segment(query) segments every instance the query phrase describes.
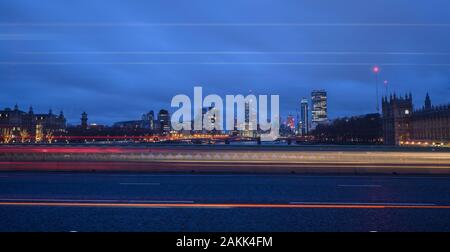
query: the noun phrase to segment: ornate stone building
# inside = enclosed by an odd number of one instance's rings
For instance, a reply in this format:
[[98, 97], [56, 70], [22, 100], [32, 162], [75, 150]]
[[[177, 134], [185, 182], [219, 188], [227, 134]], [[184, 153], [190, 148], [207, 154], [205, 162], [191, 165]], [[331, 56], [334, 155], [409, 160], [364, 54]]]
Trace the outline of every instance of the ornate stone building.
[[31, 106], [28, 112], [20, 110], [16, 104], [13, 109], [9, 108], [5, 108], [4, 110], [0, 110], [0, 142], [4, 143], [19, 142], [37, 142], [46, 140], [52, 141], [52, 138], [56, 135], [64, 133], [66, 128], [66, 120], [62, 112], [58, 115], [53, 114], [51, 109], [48, 114], [35, 114]]
[[450, 143], [450, 104], [437, 106], [431, 106], [431, 100], [428, 94], [427, 94], [425, 102], [425, 106], [419, 110], [414, 111], [412, 119], [411, 140], [415, 141], [425, 142], [429, 142]]
[[382, 101], [383, 123], [383, 139], [385, 144], [390, 145], [399, 145], [411, 143], [432, 144], [432, 143], [447, 144], [450, 142], [450, 105], [432, 106], [430, 96], [426, 95], [424, 106], [418, 110], [414, 110], [412, 100], [412, 95], [410, 94], [403, 97], [398, 97], [394, 94], [389, 97], [383, 97]]

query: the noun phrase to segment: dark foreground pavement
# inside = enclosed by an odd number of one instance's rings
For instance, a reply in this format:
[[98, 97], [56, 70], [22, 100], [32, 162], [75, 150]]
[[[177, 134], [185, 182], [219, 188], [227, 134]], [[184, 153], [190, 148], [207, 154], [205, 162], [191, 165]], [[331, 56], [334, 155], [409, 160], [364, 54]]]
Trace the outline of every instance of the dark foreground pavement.
[[0, 231], [273, 231], [450, 231], [450, 176], [372, 176], [294, 175], [266, 174], [254, 175], [238, 174], [161, 174], [139, 173], [34, 173], [4, 172], [0, 175]]

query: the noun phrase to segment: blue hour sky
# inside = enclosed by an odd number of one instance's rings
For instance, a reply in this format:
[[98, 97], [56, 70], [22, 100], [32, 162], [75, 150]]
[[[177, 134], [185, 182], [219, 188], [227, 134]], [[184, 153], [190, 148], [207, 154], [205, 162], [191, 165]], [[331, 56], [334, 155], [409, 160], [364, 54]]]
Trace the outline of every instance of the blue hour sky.
[[449, 103], [450, 94], [450, 1], [440, 0], [419, 1], [415, 0], [309, 0], [305, 1], [231, 0], [140, 0], [0, 0], [0, 107], [12, 107], [16, 102], [25, 111], [30, 104], [38, 112], [63, 110], [71, 123], [78, 123], [81, 112], [87, 111], [91, 122], [110, 124], [115, 121], [137, 119], [145, 112], [170, 107], [171, 97], [182, 93], [192, 96], [194, 85], [202, 86], [205, 94], [247, 94], [251, 89], [254, 94], [280, 94], [281, 115], [295, 114], [301, 98], [308, 97], [312, 89], [327, 89], [329, 98], [329, 113], [331, 118], [375, 112], [375, 79], [371, 69], [374, 65], [380, 65], [379, 81], [381, 94], [386, 93], [382, 82], [388, 79], [388, 89], [401, 94], [412, 92], [416, 108], [421, 107], [427, 91], [435, 104]]

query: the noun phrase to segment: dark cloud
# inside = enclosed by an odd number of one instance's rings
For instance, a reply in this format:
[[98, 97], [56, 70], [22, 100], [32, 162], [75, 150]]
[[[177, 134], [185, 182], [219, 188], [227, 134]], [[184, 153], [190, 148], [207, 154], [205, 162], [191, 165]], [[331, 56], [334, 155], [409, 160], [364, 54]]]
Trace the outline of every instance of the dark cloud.
[[302, 97], [308, 97], [312, 89], [326, 89], [329, 94], [329, 109], [331, 117], [375, 112], [375, 81], [370, 69], [375, 64], [380, 65], [380, 93], [384, 93], [382, 80], [389, 79], [389, 90], [401, 93], [412, 92], [417, 106], [421, 106], [425, 92], [430, 92], [434, 103], [449, 103], [450, 85], [450, 2], [442, 0], [422, 1], [391, 0], [371, 1], [351, 0], [285, 1], [243, 0], [140, 1], [96, 0], [63, 1], [59, 0], [17, 0], [0, 2], [0, 106], [12, 106], [17, 102], [23, 107], [33, 104], [37, 110], [64, 109], [71, 122], [76, 123], [81, 112], [87, 110], [92, 121], [108, 123], [118, 120], [138, 118], [143, 113], [152, 109], [169, 108], [171, 98], [180, 92], [192, 95], [194, 86], [202, 85], [205, 93], [230, 94], [246, 93], [250, 90], [256, 94], [280, 94], [282, 115], [294, 114]]

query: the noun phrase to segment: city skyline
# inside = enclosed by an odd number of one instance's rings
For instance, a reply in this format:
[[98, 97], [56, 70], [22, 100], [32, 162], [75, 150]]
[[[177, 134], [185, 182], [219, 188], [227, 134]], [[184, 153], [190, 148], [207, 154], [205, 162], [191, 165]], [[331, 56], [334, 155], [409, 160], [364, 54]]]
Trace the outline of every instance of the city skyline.
[[[448, 145], [450, 104], [434, 104], [428, 92], [421, 106], [414, 107], [412, 94], [394, 94], [382, 97], [381, 105], [382, 113], [374, 113], [359, 115], [351, 115], [341, 118], [331, 119], [327, 117], [327, 91], [314, 89], [311, 93], [311, 110], [308, 109], [308, 100], [302, 97], [300, 104], [301, 108], [300, 118], [290, 114], [285, 118], [279, 117], [277, 101], [275, 103], [275, 115], [271, 114], [270, 138], [267, 139], [266, 119], [261, 120], [251, 104], [253, 97], [245, 98], [241, 95], [240, 102], [235, 100], [232, 104], [240, 108], [242, 113], [239, 117], [239, 111], [232, 116], [227, 114], [226, 128], [215, 122], [223, 122], [222, 108], [214, 106], [200, 108], [200, 114], [186, 115], [195, 111], [184, 111], [181, 117], [178, 110], [172, 117], [168, 110], [160, 109], [156, 118], [154, 110], [145, 113], [138, 119], [116, 122], [112, 125], [105, 125], [90, 123], [88, 113], [82, 112], [79, 124], [68, 124], [63, 112], [56, 114], [51, 110], [47, 113], [35, 113], [31, 106], [27, 112], [20, 109], [18, 105], [0, 111], [0, 130], [2, 143], [40, 143], [44, 141], [50, 144], [55, 143], [92, 142], [104, 140], [109, 143], [122, 140], [136, 143], [167, 141], [198, 143], [205, 141], [212, 144], [217, 140], [229, 145], [231, 141], [255, 141], [259, 144], [263, 141], [285, 141], [290, 145], [294, 141], [298, 143], [315, 143], [368, 144], [438, 146]], [[186, 120], [182, 128], [176, 126], [180, 119]], [[202, 127], [191, 128], [200, 121]], [[253, 123], [257, 123], [257, 127], [252, 127]]]
[[[63, 108], [56, 110], [51, 107], [46, 110], [35, 109], [38, 107], [43, 107], [32, 105], [22, 107], [20, 103], [16, 103], [11, 106], [0, 104], [0, 110], [6, 110], [8, 109], [13, 110], [17, 107], [20, 111], [28, 112], [30, 109], [34, 111], [39, 111], [39, 114], [46, 114], [51, 112], [56, 115], [63, 113], [68, 125], [80, 125], [80, 116], [86, 112], [89, 116], [89, 124], [96, 124], [108, 126], [112, 126], [115, 124], [128, 121], [139, 120], [148, 113], [154, 112], [155, 114], [162, 110], [167, 110], [170, 116], [175, 109], [175, 108], [168, 107], [164, 108], [153, 108], [153, 107], [143, 111], [136, 111], [132, 112], [137, 116], [130, 118], [123, 118], [123, 120], [101, 122], [92, 115], [89, 110], [84, 110], [73, 117], [68, 117], [66, 112]], [[312, 106], [313, 103], [311, 95], [306, 98], [304, 97], [298, 98], [297, 106], [301, 104], [303, 101], [307, 101], [307, 109], [308, 113], [307, 119], [309, 123], [307, 127], [311, 127], [313, 115]], [[432, 93], [426, 92], [423, 97], [415, 95], [412, 96], [414, 109], [421, 109], [426, 98], [434, 97]], [[348, 114], [335, 117], [327, 117], [327, 121], [332, 121], [336, 119], [374, 113], [377, 113], [374, 111], [369, 111], [368, 113], [352, 114]], [[295, 111], [295, 106], [291, 106], [293, 107], [284, 111], [280, 111], [281, 117], [280, 119], [285, 119], [290, 116], [295, 115], [289, 111]], [[406, 94], [410, 94], [410, 92], [402, 93], [397, 93], [393, 92], [388, 94], [387, 96], [383, 94], [380, 98], [380, 103], [384, 97], [396, 95], [400, 97]], [[445, 103], [437, 103], [433, 98], [433, 104], [444, 105], [450, 104], [449, 102]], [[329, 106], [328, 96], [326, 96], [327, 112], [329, 112], [328, 108]], [[312, 90], [310, 94], [315, 91], [324, 91], [328, 93], [326, 90]], [[300, 116], [300, 121], [303, 121], [303, 116]], [[155, 115], [154, 120], [159, 119]], [[381, 110], [379, 114], [382, 114]], [[298, 124], [298, 121], [294, 122]]]
[[[53, 233], [146, 232], [143, 237], [122, 244], [126, 247], [164, 248], [221, 249], [294, 247], [303, 249], [302, 232], [317, 233], [319, 242], [311, 243], [316, 246], [354, 243], [355, 233], [398, 232], [450, 232], [450, 0], [444, 0], [157, 0], [0, 0], [0, 217], [0, 232]], [[349, 242], [327, 240], [328, 232], [349, 232]], [[384, 244], [378, 237], [363, 241], [368, 245]], [[88, 239], [115, 246], [120, 239], [112, 240]], [[38, 240], [37, 244], [61, 246], [56, 242]], [[77, 235], [66, 244], [83, 244]], [[435, 241], [418, 239], [427, 247]], [[408, 244], [411, 239], [396, 242]]]
[[[436, 104], [448, 104], [450, 76], [448, 57], [450, 50], [450, 3], [436, 0], [434, 4], [406, 1], [378, 1], [369, 5], [354, 0], [321, 2], [311, 1], [286, 1], [281, 5], [258, 1], [228, 1], [224, 4], [205, 1], [176, 2], [179, 8], [175, 9], [171, 3], [159, 2], [133, 2], [124, 6], [118, 1], [96, 1], [84, 9], [85, 1], [75, 3], [49, 0], [38, 3], [20, 0], [0, 3], [0, 52], [2, 56], [0, 60], [0, 107], [10, 107], [17, 103], [23, 108], [33, 105], [37, 111], [63, 110], [71, 123], [76, 123], [81, 111], [88, 111], [95, 122], [105, 124], [140, 117], [144, 111], [170, 108], [170, 98], [179, 93], [188, 93], [196, 85], [205, 86], [205, 92], [219, 94], [252, 92], [279, 94], [282, 117], [296, 113], [300, 97], [308, 97], [311, 90], [320, 88], [328, 91], [329, 118], [334, 118], [375, 112], [375, 81], [372, 68], [379, 65], [380, 100], [385, 91], [381, 85], [387, 80], [389, 92], [423, 94], [428, 91]], [[420, 104], [424, 98], [415, 95], [414, 104]], [[257, 5], [259, 12], [253, 11]]]

